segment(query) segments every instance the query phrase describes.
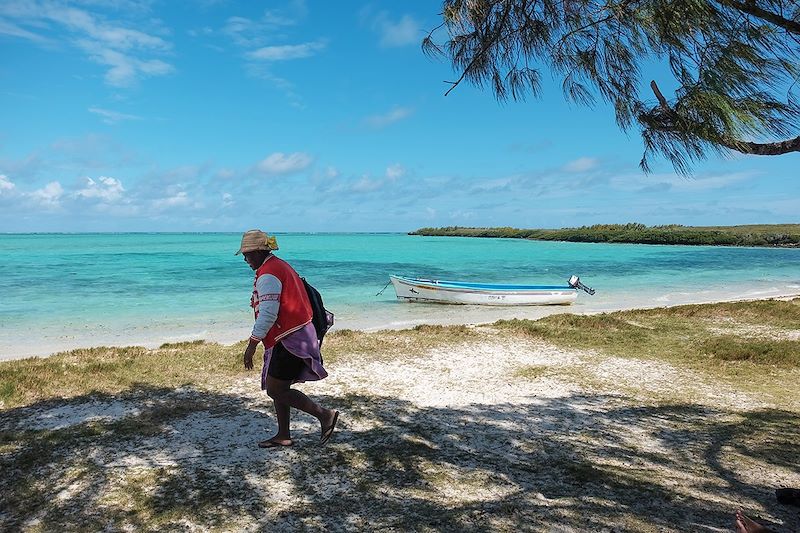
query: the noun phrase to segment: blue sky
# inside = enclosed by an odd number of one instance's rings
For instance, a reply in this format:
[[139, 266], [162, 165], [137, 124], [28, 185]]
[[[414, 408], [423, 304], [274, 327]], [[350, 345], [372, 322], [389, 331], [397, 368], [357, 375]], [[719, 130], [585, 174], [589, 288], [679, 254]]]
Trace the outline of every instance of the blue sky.
[[800, 222], [800, 156], [762, 157], [714, 157], [696, 166], [693, 179], [679, 177], [661, 160], [649, 176], [637, 168], [643, 148], [637, 132], [619, 132], [608, 105], [589, 109], [565, 103], [556, 82], [546, 84], [542, 100], [500, 104], [488, 93], [464, 84], [444, 98], [445, 80], [457, 78], [447, 63], [426, 58], [418, 46], [426, 31], [439, 23], [436, 2], [284, 2], [88, 0], [64, 1], [2, 0], [0, 12], [0, 231], [239, 231], [258, 226], [268, 231], [408, 231], [424, 226], [464, 225], [477, 226], [559, 227], [618, 222], [699, 225]]

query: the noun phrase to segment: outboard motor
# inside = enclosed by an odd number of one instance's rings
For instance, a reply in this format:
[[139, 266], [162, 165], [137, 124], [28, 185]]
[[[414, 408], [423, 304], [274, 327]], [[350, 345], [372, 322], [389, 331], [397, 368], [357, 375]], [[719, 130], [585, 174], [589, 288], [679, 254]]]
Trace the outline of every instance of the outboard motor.
[[573, 275], [569, 278], [568, 283], [569, 285], [574, 288], [583, 290], [590, 295], [594, 295], [596, 291], [592, 288], [588, 287], [581, 282], [579, 276]]

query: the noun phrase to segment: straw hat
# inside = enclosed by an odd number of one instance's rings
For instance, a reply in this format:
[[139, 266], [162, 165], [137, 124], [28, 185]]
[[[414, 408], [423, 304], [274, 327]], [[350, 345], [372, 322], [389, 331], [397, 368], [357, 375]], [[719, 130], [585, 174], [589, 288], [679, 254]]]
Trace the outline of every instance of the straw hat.
[[268, 235], [262, 231], [257, 229], [246, 231], [243, 235], [240, 248], [235, 254], [236, 255], [242, 253], [260, 250], [265, 250], [270, 251], [279, 249], [276, 238]]

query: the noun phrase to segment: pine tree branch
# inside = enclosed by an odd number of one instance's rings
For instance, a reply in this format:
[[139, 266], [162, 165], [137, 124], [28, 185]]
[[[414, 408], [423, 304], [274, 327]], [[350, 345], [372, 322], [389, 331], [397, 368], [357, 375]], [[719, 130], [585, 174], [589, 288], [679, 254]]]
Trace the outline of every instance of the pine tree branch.
[[495, 29], [494, 35], [489, 42], [484, 45], [478, 53], [474, 55], [472, 59], [463, 71], [460, 77], [455, 81], [444, 81], [448, 83], [452, 85], [444, 94], [444, 96], [448, 96], [466, 77], [477, 61], [495, 45], [503, 35], [503, 29], [508, 17], [510, 10], [507, 8], [503, 13], [502, 19]]
[[718, 3], [724, 6], [733, 8], [761, 19], [780, 27], [791, 33], [800, 35], [800, 22], [786, 18], [778, 14], [768, 11], [757, 6], [753, 0], [746, 0], [742, 1], [736, 0], [714, 0]]
[[[705, 140], [744, 154], [759, 155], [780, 155], [795, 152], [800, 152], [800, 136], [791, 139], [766, 143], [758, 143], [733, 139], [705, 138]], [[675, 122], [686, 122], [677, 120], [679, 114], [670, 106], [658, 87], [655, 81], [651, 80], [650, 86], [663, 112]], [[683, 133], [690, 133], [700, 138], [706, 137], [699, 133], [701, 129], [686, 125], [679, 127], [673, 125], [663, 124], [658, 129]]]
[[800, 152], [800, 136], [790, 139], [768, 143], [758, 143], [743, 141], [735, 141], [723, 142], [722, 144], [728, 148], [745, 154], [760, 155], [780, 155], [795, 152]]
[[670, 112], [672, 111], [665, 98], [659, 89], [655, 81], [652, 79], [650, 85], [663, 110]]

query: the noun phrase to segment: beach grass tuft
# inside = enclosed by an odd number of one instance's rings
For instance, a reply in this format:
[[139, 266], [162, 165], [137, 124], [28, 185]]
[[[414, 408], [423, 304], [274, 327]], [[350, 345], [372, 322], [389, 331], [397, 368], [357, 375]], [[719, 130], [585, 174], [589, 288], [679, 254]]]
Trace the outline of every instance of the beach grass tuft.
[[651, 310], [625, 311], [618, 313], [622, 315], [633, 313], [654, 316], [665, 316], [695, 318], [703, 318], [715, 320], [731, 320], [745, 322], [750, 322], [777, 327], [796, 328], [800, 325], [800, 298], [795, 298], [791, 300], [764, 300], [716, 303], [712, 305], [706, 304], [692, 304]]
[[[143, 386], [207, 386], [221, 379], [248, 375], [242, 367], [241, 357], [245, 344], [223, 345], [202, 340], [177, 343], [167, 343], [154, 350], [141, 347], [95, 347], [62, 352], [45, 358], [37, 357], [0, 362], [0, 407], [14, 407], [52, 398], [66, 398], [89, 393], [115, 393]], [[421, 326], [414, 329], [370, 333], [346, 329], [333, 331], [324, 338], [323, 353], [325, 362], [330, 363], [343, 358], [366, 357], [377, 359], [394, 359], [415, 356], [428, 348], [467, 341], [478, 337], [474, 330], [465, 326]], [[262, 355], [259, 348], [256, 360]]]
[[325, 337], [322, 350], [325, 361], [329, 362], [350, 357], [367, 357], [377, 359], [393, 359], [413, 357], [423, 351], [434, 347], [461, 343], [481, 337], [473, 328], [462, 325], [451, 326], [429, 325], [421, 325], [407, 330], [384, 330], [376, 332], [368, 332], [346, 329], [333, 331]]
[[514, 373], [514, 376], [520, 378], [528, 380], [534, 380], [542, 377], [546, 375], [550, 368], [546, 365], [528, 365], [517, 368]]
[[[689, 305], [666, 308], [621, 311], [594, 315], [553, 315], [537, 320], [508, 320], [495, 322], [495, 327], [572, 349], [590, 350], [599, 354], [633, 359], [666, 362], [725, 383], [733, 390], [744, 390], [793, 405], [798, 401], [796, 393], [786, 382], [800, 379], [800, 298], [789, 301], [775, 300]], [[567, 370], [577, 376], [578, 369]]]
[[180, 349], [193, 347], [205, 345], [209, 343], [203, 339], [199, 339], [199, 340], [179, 342], [175, 343], [164, 343], [158, 348], [162, 350], [167, 349]]
[[[780, 337], [797, 332], [796, 328], [800, 325], [800, 298], [788, 302], [776, 300], [680, 306], [667, 308], [627, 311], [589, 315], [562, 314], [549, 316], [535, 321], [521, 319], [497, 321], [495, 326], [565, 346], [603, 351], [621, 356], [656, 359], [705, 367], [710, 360], [746, 362], [756, 364], [800, 367], [800, 341]], [[725, 326], [725, 331], [740, 329], [741, 335], [721, 334], [716, 326]], [[751, 330], [757, 327], [764, 333], [761, 338], [750, 338]]]
[[738, 337], [731, 335], [726, 335], [707, 340], [701, 344], [701, 350], [717, 359], [728, 361], [748, 361], [754, 363], [800, 367], [800, 341], [794, 340], [750, 339]]
[[188, 384], [202, 386], [221, 378], [244, 374], [240, 359], [245, 343], [240, 343], [230, 346], [204, 342], [191, 342], [166, 345], [152, 351], [143, 347], [99, 347], [73, 350], [56, 354], [45, 358], [37, 357], [1, 362], [0, 367], [0, 405], [7, 407], [17, 406], [52, 398], [66, 398], [89, 393], [114, 393], [144, 386], [165, 386], [176, 387]]

